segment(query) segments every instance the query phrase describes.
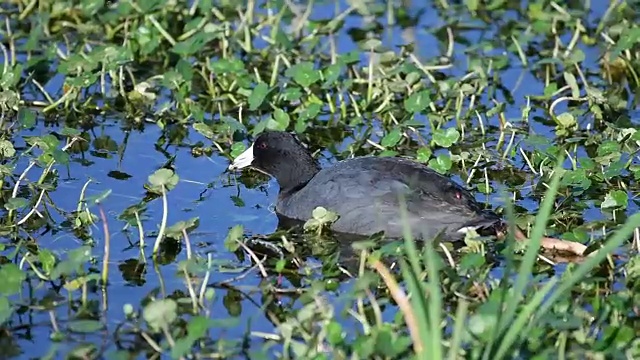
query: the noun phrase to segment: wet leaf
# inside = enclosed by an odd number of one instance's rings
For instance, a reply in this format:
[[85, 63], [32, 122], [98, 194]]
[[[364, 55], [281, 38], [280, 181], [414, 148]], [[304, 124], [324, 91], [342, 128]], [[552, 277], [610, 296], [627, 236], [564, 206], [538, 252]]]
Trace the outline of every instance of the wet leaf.
[[283, 131], [287, 129], [290, 123], [290, 117], [286, 112], [281, 109], [277, 108], [274, 112], [273, 118], [277, 124], [276, 130], [281, 130]]
[[259, 108], [263, 103], [266, 97], [269, 92], [269, 87], [266, 83], [260, 82], [255, 87], [252, 91], [248, 99], [249, 106], [249, 110], [255, 110]]
[[320, 72], [314, 68], [314, 64], [310, 62], [301, 62], [286, 70], [285, 75], [293, 77], [294, 81], [303, 87], [307, 88], [321, 79]]
[[93, 205], [97, 205], [105, 201], [105, 200], [112, 192], [111, 188], [106, 190], [96, 195], [95, 195], [84, 198], [86, 202]]
[[26, 108], [20, 108], [19, 112], [18, 113], [18, 120], [23, 128], [32, 128], [36, 123], [36, 114], [32, 111]]
[[81, 333], [94, 333], [104, 328], [103, 324], [97, 321], [93, 320], [75, 320], [68, 323], [68, 326], [71, 331]]
[[576, 121], [573, 115], [569, 113], [563, 113], [554, 118], [558, 124], [559, 125], [565, 128], [571, 128], [577, 125]]
[[393, 147], [397, 145], [400, 141], [402, 138], [402, 131], [399, 129], [394, 129], [383, 137], [381, 141], [381, 145], [386, 148], [387, 147]]
[[236, 251], [240, 246], [237, 241], [241, 241], [244, 235], [244, 226], [239, 224], [232, 227], [229, 231], [225, 240], [225, 248], [230, 251]]
[[7, 158], [9, 158], [14, 156], [16, 152], [11, 142], [6, 140], [0, 140], [0, 157]]
[[421, 112], [427, 108], [431, 102], [430, 94], [428, 90], [422, 90], [422, 91], [414, 93], [410, 96], [404, 102], [404, 106], [406, 110], [411, 113], [417, 113]]
[[207, 124], [200, 122], [198, 122], [193, 124], [193, 128], [199, 133], [205, 137], [209, 139], [213, 139], [215, 138], [215, 134], [213, 130]]
[[172, 299], [162, 299], [160, 300], [156, 300], [146, 305], [143, 311], [143, 318], [151, 329], [156, 332], [163, 328], [169, 328], [172, 323], [177, 319], [177, 303]]
[[10, 210], [19, 210], [27, 206], [28, 204], [28, 200], [23, 198], [17, 197], [15, 198], [10, 198], [4, 205], [5, 209]]
[[6, 296], [0, 296], [0, 325], [4, 325], [11, 317], [13, 313], [13, 306], [12, 308], [11, 303], [9, 300]]
[[0, 277], [2, 280], [0, 283], [0, 295], [12, 295], [18, 293], [22, 287], [22, 283], [26, 278], [26, 274], [16, 265], [12, 263], [7, 263], [0, 266]]
[[148, 178], [149, 183], [154, 187], [163, 187], [169, 190], [173, 189], [177, 184], [179, 179], [176, 173], [169, 169], [165, 168], [161, 168], [156, 171], [151, 175]]
[[421, 147], [419, 150], [418, 148], [416, 160], [419, 162], [424, 163], [428, 162], [429, 158], [431, 157], [432, 153], [431, 149], [426, 147]]
[[626, 208], [628, 203], [628, 196], [626, 192], [622, 190], [615, 190], [606, 194], [605, 198], [601, 205], [601, 209], [618, 208]]
[[454, 128], [447, 128], [446, 130], [440, 129], [436, 129], [433, 134], [433, 141], [438, 145], [447, 148], [458, 142], [460, 137], [460, 133]]
[[440, 173], [443, 174], [447, 173], [451, 168], [452, 164], [452, 162], [449, 155], [443, 154], [439, 154], [436, 158], [429, 160], [428, 164], [431, 168]]

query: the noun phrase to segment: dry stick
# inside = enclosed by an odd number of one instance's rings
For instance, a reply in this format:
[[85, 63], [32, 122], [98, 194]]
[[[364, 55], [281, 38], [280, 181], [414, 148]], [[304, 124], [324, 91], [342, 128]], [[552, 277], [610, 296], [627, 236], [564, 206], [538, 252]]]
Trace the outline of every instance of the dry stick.
[[[545, 249], [550, 250], [564, 251], [572, 253], [579, 256], [583, 256], [587, 248], [585, 245], [575, 242], [562, 240], [554, 238], [546, 237], [541, 238], [541, 247]], [[529, 240], [525, 234], [518, 228], [516, 228], [515, 239], [522, 242], [528, 242]]]
[[423, 349], [418, 326], [415, 319], [415, 315], [412, 310], [411, 305], [406, 295], [400, 287], [390, 272], [384, 264], [378, 260], [375, 260], [371, 266], [378, 272], [387, 286], [394, 300], [398, 305], [402, 313], [409, 332], [412, 339], [414, 352], [417, 354], [421, 354]]
[[188, 234], [185, 228], [183, 228], [182, 231], [184, 238], [186, 247], [187, 255], [187, 259], [190, 260], [192, 256], [192, 253], [190, 241]]
[[262, 263], [262, 262], [252, 250], [241, 241], [236, 239], [236, 241], [250, 256], [256, 263], [259, 269], [261, 274], [264, 278], [268, 277], [267, 273]]

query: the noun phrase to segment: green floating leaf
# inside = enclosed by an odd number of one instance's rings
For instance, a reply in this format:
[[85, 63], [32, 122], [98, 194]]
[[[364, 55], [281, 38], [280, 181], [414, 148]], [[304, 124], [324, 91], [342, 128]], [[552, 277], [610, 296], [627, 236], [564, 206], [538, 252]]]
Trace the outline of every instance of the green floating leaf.
[[82, 333], [93, 333], [98, 331], [104, 328], [104, 326], [101, 322], [94, 320], [75, 320], [68, 323], [68, 326], [71, 331]]
[[295, 102], [299, 100], [302, 96], [303, 94], [299, 87], [292, 87], [284, 90], [280, 95], [284, 101]]
[[405, 110], [411, 113], [416, 113], [421, 112], [427, 108], [431, 104], [430, 92], [427, 90], [423, 90], [412, 94], [409, 98], [405, 99], [404, 104]]
[[428, 164], [433, 169], [439, 173], [444, 174], [448, 172], [451, 169], [452, 163], [450, 156], [446, 154], [439, 154], [435, 159], [431, 159]]
[[440, 129], [436, 129], [433, 134], [433, 141], [438, 145], [442, 147], [447, 148], [454, 144], [458, 141], [460, 137], [460, 133], [454, 128], [447, 128], [446, 130]]
[[200, 32], [195, 35], [183, 41], [177, 43], [172, 47], [171, 51], [185, 58], [197, 53], [204, 48], [206, 44], [218, 36], [214, 33]]
[[167, 228], [165, 232], [167, 237], [177, 239], [181, 239], [184, 235], [185, 230], [188, 234], [199, 226], [199, 217], [195, 217], [184, 221], [180, 221], [173, 225]]
[[426, 147], [421, 147], [417, 152], [416, 160], [419, 162], [424, 163], [428, 162], [432, 154], [432, 150], [430, 148]]
[[300, 114], [299, 120], [300, 119], [306, 120], [313, 119], [318, 115], [321, 109], [321, 104], [315, 103], [310, 103]]
[[236, 142], [238, 143], [234, 143], [231, 147], [231, 150], [230, 155], [234, 158], [238, 157], [240, 154], [246, 150], [246, 146], [245, 144], [241, 142]]
[[28, 200], [23, 198], [15, 197], [17, 198], [10, 198], [4, 205], [5, 209], [10, 210], [18, 210], [23, 208], [27, 206], [28, 204]]
[[90, 204], [96, 205], [101, 203], [112, 193], [112, 189], [107, 189], [101, 193], [91, 196], [85, 198], [85, 201]]
[[191, 351], [193, 347], [195, 340], [190, 337], [186, 337], [177, 339], [171, 349], [171, 359], [184, 359]]
[[561, 114], [554, 118], [557, 124], [562, 127], [567, 128], [571, 128], [575, 127], [577, 124], [575, 117], [570, 113], [566, 112]]
[[0, 156], [4, 158], [9, 158], [14, 156], [16, 152], [16, 151], [11, 142], [7, 140], [0, 140]]
[[46, 275], [49, 275], [53, 269], [55, 265], [56, 261], [56, 259], [54, 255], [50, 250], [45, 249], [41, 249], [38, 253], [38, 258], [41, 264], [43, 270]]
[[74, 128], [64, 127], [60, 132], [61, 135], [69, 137], [73, 137], [80, 136], [82, 132], [79, 130]]
[[306, 88], [320, 80], [321, 76], [320, 71], [314, 69], [314, 64], [311, 62], [301, 62], [286, 70], [285, 75], [293, 77], [294, 81], [301, 86]]
[[270, 90], [268, 85], [263, 82], [259, 82], [256, 86], [251, 93], [248, 99], [249, 106], [249, 110], [254, 111], [258, 109], [263, 103], [266, 97]]
[[232, 252], [237, 250], [240, 246], [237, 241], [242, 239], [244, 234], [244, 229], [243, 225], [239, 224], [232, 227], [229, 231], [226, 238], [224, 243], [226, 249]]
[[396, 128], [397, 129], [394, 129], [383, 137], [381, 141], [381, 145], [386, 148], [389, 147], [393, 147], [397, 145], [400, 141], [402, 138], [402, 134], [403, 134], [401, 130]]
[[78, 345], [71, 350], [68, 355], [68, 359], [85, 359], [94, 358], [97, 351], [96, 345], [89, 343], [83, 343]]
[[279, 108], [275, 110], [273, 117], [274, 121], [278, 124], [276, 129], [280, 130], [284, 130], [283, 131], [287, 129], [290, 123], [290, 118], [289, 114], [284, 111], [283, 110]]
[[195, 122], [192, 126], [196, 131], [205, 137], [209, 139], [214, 139], [215, 135], [214, 131], [211, 128], [211, 127], [204, 123], [200, 122]]
[[210, 63], [210, 67], [213, 72], [217, 75], [224, 76], [222, 75], [232, 74], [234, 75], [245, 74], [247, 71], [244, 64], [240, 59], [234, 58], [227, 58], [223, 59], [218, 59], [214, 60]]
[[90, 17], [96, 14], [100, 9], [104, 7], [105, 3], [105, 0], [85, 0], [80, 3], [80, 8], [82, 12], [85, 16]]
[[344, 331], [340, 323], [336, 321], [332, 321], [326, 326], [327, 338], [328, 342], [334, 346], [341, 344], [344, 340]]
[[2, 104], [9, 108], [18, 110], [19, 101], [19, 97], [18, 93], [11, 90], [8, 90], [15, 87], [18, 82], [21, 78], [21, 74], [23, 70], [23, 65], [19, 63], [9, 71], [3, 74], [0, 78], [0, 88], [5, 89], [0, 97], [3, 101]]
[[177, 184], [179, 180], [177, 174], [173, 171], [169, 169], [165, 168], [161, 168], [148, 177], [148, 180], [151, 185], [156, 188], [164, 187], [169, 190], [173, 189]]
[[205, 337], [207, 334], [208, 329], [212, 326], [213, 322], [210, 318], [203, 316], [195, 316], [191, 318], [187, 326], [187, 333], [190, 338], [197, 339]]
[[617, 208], [621, 208], [623, 209], [627, 207], [628, 203], [628, 195], [626, 191], [620, 190], [614, 190], [605, 195], [605, 198], [601, 205], [601, 209]]
[[323, 74], [324, 74], [325, 82], [323, 85], [323, 89], [328, 89], [335, 84], [335, 83], [339, 78], [342, 72], [342, 68], [343, 68], [342, 64], [333, 64], [324, 69]]
[[143, 309], [143, 318], [147, 323], [150, 328], [156, 332], [163, 328], [167, 328], [174, 322], [177, 317], [177, 303], [172, 299], [160, 299], [162, 300], [157, 300], [150, 303]]
[[339, 217], [337, 213], [330, 211], [323, 207], [316, 207], [312, 212], [312, 218], [307, 220], [303, 226], [304, 230], [310, 229], [314, 229], [322, 227], [323, 225], [327, 225], [332, 223], [336, 221]]
[[3, 325], [6, 321], [10, 319], [13, 312], [14, 311], [8, 298], [4, 296], [0, 296], [0, 325]]
[[35, 112], [34, 112], [29, 109], [23, 107], [19, 109], [18, 114], [18, 121], [21, 125], [25, 129], [34, 127], [36, 122], [36, 116]]
[[640, 27], [623, 27], [623, 29], [619, 39], [615, 46], [611, 49], [610, 58], [611, 60], [615, 60], [622, 52], [629, 49], [636, 44], [640, 42]]
[[3, 279], [0, 282], [0, 295], [12, 295], [18, 293], [21, 289], [23, 281], [26, 279], [26, 274], [16, 264], [12, 263], [5, 263], [0, 268], [0, 279]]

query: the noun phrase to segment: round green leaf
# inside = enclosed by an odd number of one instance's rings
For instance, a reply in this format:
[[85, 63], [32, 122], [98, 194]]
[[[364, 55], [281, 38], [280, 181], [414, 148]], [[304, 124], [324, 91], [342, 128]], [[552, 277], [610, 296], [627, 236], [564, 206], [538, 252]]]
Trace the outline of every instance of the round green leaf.
[[454, 128], [447, 128], [446, 130], [440, 129], [436, 129], [433, 134], [433, 141], [438, 145], [442, 147], [447, 148], [454, 144], [458, 141], [460, 137], [460, 133]]
[[415, 113], [420, 112], [427, 108], [431, 102], [430, 93], [428, 90], [423, 90], [413, 94], [408, 98], [404, 102], [404, 106], [407, 111], [411, 113]]
[[249, 110], [253, 111], [259, 108], [263, 103], [269, 91], [269, 86], [263, 82], [259, 82], [256, 86], [251, 93], [248, 99], [249, 106]]
[[5, 209], [10, 210], [16, 210], [24, 208], [28, 203], [27, 199], [17, 197], [15, 198], [10, 198], [4, 205]]
[[447, 154], [439, 154], [435, 159], [431, 159], [429, 162], [429, 166], [439, 173], [444, 174], [448, 172], [451, 168], [452, 164], [452, 162], [449, 155]]
[[143, 310], [143, 317], [151, 329], [157, 331], [164, 327], [169, 327], [177, 317], [177, 303], [172, 299], [162, 299], [149, 303]]
[[381, 143], [382, 147], [392, 147], [398, 144], [402, 137], [402, 131], [399, 129], [394, 129], [382, 138]]
[[20, 269], [16, 264], [12, 263], [6, 263], [0, 267], [0, 277], [3, 281], [0, 281], [0, 294], [5, 295], [12, 295], [18, 293], [20, 290], [23, 282], [26, 278], [25, 272]]
[[431, 157], [432, 153], [431, 149], [427, 147], [423, 147], [419, 149], [418, 148], [416, 159], [419, 162], [424, 163], [428, 162], [429, 158]]
[[169, 169], [165, 168], [161, 168], [148, 177], [148, 180], [151, 185], [155, 187], [159, 187], [163, 186], [168, 189], [172, 189], [176, 185], [178, 181], [178, 177], [175, 172]]
[[0, 140], [0, 156], [4, 158], [9, 158], [14, 156], [16, 152], [15, 149], [10, 141], [4, 140]]
[[94, 320], [75, 320], [68, 323], [68, 326], [71, 331], [83, 333], [93, 333], [100, 330], [104, 327], [102, 323]]

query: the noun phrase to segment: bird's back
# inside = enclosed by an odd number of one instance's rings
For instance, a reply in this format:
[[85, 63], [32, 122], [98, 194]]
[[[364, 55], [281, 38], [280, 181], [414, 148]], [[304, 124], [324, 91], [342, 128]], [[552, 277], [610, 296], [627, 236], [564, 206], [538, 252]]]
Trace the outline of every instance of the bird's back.
[[[413, 236], [428, 240], [442, 231], [451, 236], [456, 237], [456, 231], [463, 227], [485, 226], [499, 221], [498, 215], [483, 210], [481, 206], [468, 191], [450, 179], [435, 172], [424, 165], [407, 159], [387, 157], [360, 157], [342, 161], [320, 171], [302, 188], [291, 194], [281, 194], [275, 209], [281, 214], [293, 219], [305, 220], [311, 218], [311, 212], [319, 205], [339, 214], [340, 218], [333, 226], [334, 230], [340, 232], [367, 235], [382, 231], [389, 237], [402, 237], [403, 225], [406, 221], [412, 230]], [[407, 217], [403, 219], [401, 212], [402, 200], [407, 211]]]

